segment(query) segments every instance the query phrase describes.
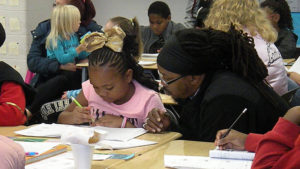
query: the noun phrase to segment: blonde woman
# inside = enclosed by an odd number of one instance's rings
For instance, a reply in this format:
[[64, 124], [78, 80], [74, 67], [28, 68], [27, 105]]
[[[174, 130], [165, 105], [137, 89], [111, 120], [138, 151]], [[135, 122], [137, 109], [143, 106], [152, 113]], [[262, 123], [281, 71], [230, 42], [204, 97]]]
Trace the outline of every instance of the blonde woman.
[[75, 32], [77, 32], [80, 26], [80, 14], [79, 9], [72, 5], [61, 5], [54, 8], [52, 13], [51, 20], [51, 29], [50, 33], [47, 38], [46, 43], [47, 53], [47, 57], [51, 59], [56, 59], [60, 64], [75, 63], [75, 58], [82, 59], [87, 58], [88, 54], [86, 51], [86, 47], [82, 44], [79, 44], [78, 38]]
[[286, 93], [288, 89], [287, 82], [288, 79], [286, 73], [280, 52], [278, 50], [274, 44], [277, 38], [277, 33], [268, 19], [267, 19], [265, 11], [260, 8], [257, 0], [217, 0], [212, 4], [209, 15], [205, 21], [205, 26], [210, 27], [214, 29], [225, 31], [229, 30], [232, 23], [237, 29], [238, 29], [248, 33], [249, 35], [253, 37], [256, 50], [259, 56], [267, 67], [268, 71], [268, 75], [266, 79], [268, 82], [279, 95]]

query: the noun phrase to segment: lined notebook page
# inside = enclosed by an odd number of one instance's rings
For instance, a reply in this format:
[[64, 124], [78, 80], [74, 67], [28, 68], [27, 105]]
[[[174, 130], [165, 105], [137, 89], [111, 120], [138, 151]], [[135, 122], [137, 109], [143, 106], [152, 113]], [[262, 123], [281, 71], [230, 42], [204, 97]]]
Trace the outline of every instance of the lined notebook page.
[[220, 159], [213, 158], [200, 156], [186, 156], [168, 155], [164, 155], [164, 163], [165, 167], [169, 167], [179, 169], [250, 169], [253, 161], [243, 160]]
[[245, 160], [253, 160], [255, 155], [256, 154], [251, 152], [245, 151], [229, 150], [220, 150], [216, 149], [214, 150], [210, 150], [209, 152], [209, 156], [212, 158], [230, 159]]

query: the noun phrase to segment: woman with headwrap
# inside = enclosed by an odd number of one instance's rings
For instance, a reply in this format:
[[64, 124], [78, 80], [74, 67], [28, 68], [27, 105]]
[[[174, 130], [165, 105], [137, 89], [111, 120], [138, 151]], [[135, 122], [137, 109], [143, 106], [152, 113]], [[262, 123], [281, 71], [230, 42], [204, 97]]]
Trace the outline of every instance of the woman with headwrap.
[[184, 140], [213, 141], [216, 133], [219, 129], [228, 128], [246, 107], [248, 111], [243, 115], [235, 125], [234, 128], [245, 133], [253, 132], [262, 133], [271, 130], [280, 115], [281, 116], [287, 111], [288, 106], [267, 84], [264, 79], [267, 75], [267, 70], [264, 64], [258, 56], [253, 43], [253, 39], [231, 28], [228, 33], [220, 31], [208, 29], [201, 30], [193, 29], [189, 29], [180, 31], [170, 38], [159, 55], [157, 61], [162, 83], [166, 92], [174, 97], [182, 107], [178, 121], [169, 114], [157, 109], [153, 109], [149, 114], [144, 124], [144, 128], [151, 132], [159, 132], [165, 130], [171, 130], [181, 132]]

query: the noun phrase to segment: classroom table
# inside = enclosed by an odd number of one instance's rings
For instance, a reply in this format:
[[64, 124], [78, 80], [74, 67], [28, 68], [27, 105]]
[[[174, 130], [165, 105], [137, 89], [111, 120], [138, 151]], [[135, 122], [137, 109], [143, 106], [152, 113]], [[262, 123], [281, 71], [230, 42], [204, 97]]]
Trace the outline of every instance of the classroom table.
[[286, 66], [284, 66], [288, 69], [290, 69], [290, 68], [292, 65], [294, 61], [295, 63], [295, 59], [293, 58], [291, 59], [283, 59], [284, 62]]
[[158, 169], [164, 169], [164, 155], [176, 155], [197, 156], [208, 156], [209, 154], [209, 150], [211, 150], [215, 148], [214, 144], [211, 142], [202, 142], [192, 141], [180, 140], [176, 140], [168, 143], [150, 151], [132, 159], [133, 160], [126, 161], [115, 166], [113, 167], [117, 169], [130, 168], [137, 168]]
[[[152, 141], [156, 141], [158, 143], [153, 145], [152, 145], [133, 148], [118, 150], [110, 151], [112, 150], [95, 150], [95, 153], [109, 153], [126, 154], [130, 154], [135, 153], [135, 157], [132, 160], [150, 151], [158, 148], [176, 139], [181, 137], [181, 133], [171, 132], [164, 132], [166, 133], [159, 134], [155, 134], [147, 133], [136, 138]], [[116, 159], [106, 159], [108, 160], [100, 161], [93, 161], [92, 164], [92, 169], [105, 168], [115, 168], [114, 166], [127, 162], [127, 161]], [[0, 127], [0, 135], [10, 136], [14, 137], [17, 136], [21, 136], [16, 134], [13, 132], [24, 129], [28, 127], [25, 126], [18, 126], [14, 127]]]

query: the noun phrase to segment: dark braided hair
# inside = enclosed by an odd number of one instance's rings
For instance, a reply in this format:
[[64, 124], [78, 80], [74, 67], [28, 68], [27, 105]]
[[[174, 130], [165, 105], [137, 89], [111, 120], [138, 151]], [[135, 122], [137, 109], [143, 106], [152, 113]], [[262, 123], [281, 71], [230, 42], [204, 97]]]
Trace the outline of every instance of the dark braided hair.
[[242, 31], [236, 31], [233, 26], [228, 33], [211, 29], [202, 29], [204, 30], [191, 29], [184, 31], [180, 31], [175, 34], [183, 50], [187, 52], [194, 60], [195, 64], [203, 62], [207, 67], [206, 71], [222, 69], [226, 69], [231, 71], [241, 76], [250, 81], [257, 83], [263, 81], [268, 74], [267, 68], [259, 57], [254, 47], [253, 38], [247, 36], [247, 34], [243, 34]]
[[[231, 26], [230, 30], [226, 32], [210, 29], [205, 29], [201, 30], [197, 29], [189, 29], [176, 32], [176, 36], [180, 45], [185, 52], [190, 55], [194, 66], [197, 65], [199, 70], [206, 70], [202, 73], [208, 73], [214, 72], [218, 70], [227, 70], [232, 72], [238, 75], [247, 81], [253, 86], [273, 105], [277, 108], [280, 109], [280, 108], [273, 94], [271, 94], [266, 91], [266, 87], [269, 85], [265, 79], [268, 75], [268, 71], [265, 65], [261, 59], [260, 59], [254, 46], [254, 42], [253, 38], [242, 32], [234, 29], [234, 26]], [[204, 66], [206, 69], [199, 68]]]
[[287, 29], [292, 30], [294, 29], [293, 25], [293, 21], [291, 16], [291, 12], [288, 3], [285, 1], [287, 0], [265, 0], [265, 1], [261, 3], [261, 7], [263, 8], [267, 7], [273, 11], [273, 12], [278, 14], [280, 15], [280, 19], [278, 23], [279, 28], [282, 29], [289, 28]]
[[134, 79], [144, 86], [153, 90], [158, 91], [158, 84], [152, 78], [145, 75], [144, 73], [144, 69], [138, 64], [138, 60], [141, 54], [142, 50], [142, 45], [139, 26], [137, 21], [135, 17], [131, 22], [129, 19], [121, 17], [116, 17], [111, 19], [111, 21], [120, 27], [126, 34], [124, 40], [122, 52], [113, 52], [110, 48], [106, 47], [101, 48], [94, 51], [89, 55], [89, 66], [101, 66], [108, 65], [111, 67], [115, 67], [123, 76], [128, 69], [133, 69], [133, 79]]
[[101, 66], [108, 65], [115, 68], [116, 68], [123, 76], [125, 73], [128, 69], [132, 69], [133, 71], [133, 79], [134, 79], [144, 86], [153, 90], [158, 91], [158, 84], [153, 80], [149, 77], [147, 77], [144, 73], [144, 69], [140, 66], [132, 55], [123, 51], [123, 52], [120, 53], [112, 51], [111, 49], [105, 46], [104, 47], [96, 50], [91, 53], [88, 58], [89, 60], [89, 66]]

